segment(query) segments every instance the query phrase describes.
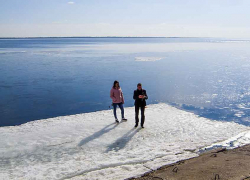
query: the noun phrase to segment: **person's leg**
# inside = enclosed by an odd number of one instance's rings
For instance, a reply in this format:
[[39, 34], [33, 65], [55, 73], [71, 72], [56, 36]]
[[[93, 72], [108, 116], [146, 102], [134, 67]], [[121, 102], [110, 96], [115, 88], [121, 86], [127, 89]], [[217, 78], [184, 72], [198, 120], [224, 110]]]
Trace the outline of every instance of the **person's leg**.
[[121, 103], [117, 104], [119, 105], [119, 107], [121, 110], [122, 119], [126, 119], [124, 117], [124, 111], [123, 104]]
[[135, 127], [137, 127], [139, 122], [138, 113], [139, 115], [139, 106], [135, 105]]
[[145, 119], [145, 113], [144, 115], [145, 111], [145, 106], [141, 106], [141, 127], [143, 127]]
[[116, 111], [117, 105], [117, 103], [113, 103], [113, 111], [115, 119], [117, 119]]

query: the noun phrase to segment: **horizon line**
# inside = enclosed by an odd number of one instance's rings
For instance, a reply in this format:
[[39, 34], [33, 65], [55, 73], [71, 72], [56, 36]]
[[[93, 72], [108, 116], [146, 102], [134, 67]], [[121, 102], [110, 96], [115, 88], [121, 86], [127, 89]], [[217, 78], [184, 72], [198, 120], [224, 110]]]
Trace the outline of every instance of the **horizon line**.
[[170, 35], [170, 37], [166, 36], [29, 36], [31, 37], [27, 36], [29, 37], [0, 37], [0, 39], [13, 39], [30, 38], [217, 38], [215, 37], [195, 37], [175, 36], [171, 37]]

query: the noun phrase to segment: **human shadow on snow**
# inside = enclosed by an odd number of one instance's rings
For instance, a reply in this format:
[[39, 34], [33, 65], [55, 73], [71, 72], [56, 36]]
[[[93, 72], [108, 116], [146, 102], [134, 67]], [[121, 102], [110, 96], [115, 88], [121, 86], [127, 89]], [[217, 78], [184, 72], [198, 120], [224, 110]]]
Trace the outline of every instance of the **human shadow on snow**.
[[106, 151], [104, 152], [107, 153], [110, 151], [116, 151], [116, 152], [124, 148], [126, 145], [132, 138], [135, 134], [141, 130], [142, 129], [137, 129], [133, 128], [125, 134], [120, 138], [115, 141], [115, 142], [108, 146]]
[[118, 126], [120, 124], [114, 123], [112, 123], [106, 126], [102, 129], [97, 132], [94, 133], [94, 134], [87, 137], [81, 140], [79, 144], [78, 145], [78, 146], [82, 146], [93, 140], [98, 138], [104, 134], [107, 133]]

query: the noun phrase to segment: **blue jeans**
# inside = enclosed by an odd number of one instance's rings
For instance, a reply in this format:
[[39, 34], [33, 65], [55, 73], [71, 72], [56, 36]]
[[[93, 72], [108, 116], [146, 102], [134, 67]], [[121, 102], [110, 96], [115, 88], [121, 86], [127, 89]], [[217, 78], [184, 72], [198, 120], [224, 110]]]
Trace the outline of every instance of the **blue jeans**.
[[124, 111], [123, 104], [121, 103], [113, 103], [113, 110], [115, 119], [117, 119], [116, 111], [117, 105], [118, 105], [121, 110], [121, 114], [123, 119], [124, 117]]

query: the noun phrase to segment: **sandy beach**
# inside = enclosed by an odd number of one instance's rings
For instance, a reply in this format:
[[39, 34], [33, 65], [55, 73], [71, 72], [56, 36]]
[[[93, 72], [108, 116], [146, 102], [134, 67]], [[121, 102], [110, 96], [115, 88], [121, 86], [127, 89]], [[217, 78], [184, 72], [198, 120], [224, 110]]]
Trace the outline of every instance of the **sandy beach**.
[[128, 180], [157, 180], [155, 179], [164, 180], [209, 180], [246, 180], [250, 179], [250, 144], [244, 146], [229, 150], [224, 148], [220, 148], [203, 153], [197, 157], [185, 160], [172, 164], [164, 166], [154, 171], [147, 173], [141, 177], [137, 178], [131, 178]]

